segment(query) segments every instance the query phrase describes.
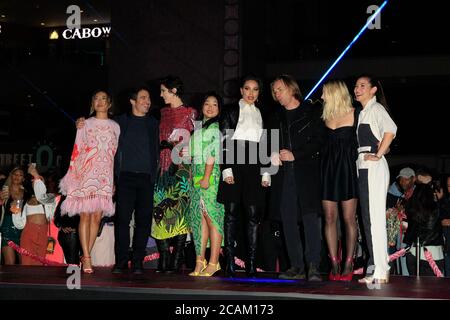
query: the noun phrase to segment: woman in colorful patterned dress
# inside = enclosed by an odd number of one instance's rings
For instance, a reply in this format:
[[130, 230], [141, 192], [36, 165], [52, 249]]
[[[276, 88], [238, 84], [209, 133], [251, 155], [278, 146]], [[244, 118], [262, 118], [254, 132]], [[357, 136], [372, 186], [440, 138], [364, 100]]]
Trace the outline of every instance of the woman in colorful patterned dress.
[[92, 97], [91, 111], [94, 115], [87, 119], [83, 128], [77, 130], [74, 148], [72, 154], [69, 168], [67, 173], [60, 182], [61, 193], [67, 196], [61, 206], [61, 215], [68, 214], [69, 216], [80, 215], [79, 232], [80, 241], [83, 253], [82, 262], [84, 273], [93, 273], [90, 253], [95, 241], [102, 216], [112, 216], [114, 212], [114, 205], [112, 200], [113, 190], [113, 172], [114, 156], [116, 152], [120, 130], [119, 125], [109, 118], [108, 112], [111, 107], [111, 98], [105, 91], [96, 91]]
[[[192, 157], [191, 170], [193, 181], [193, 186], [191, 190], [190, 209], [188, 217], [188, 222], [193, 234], [194, 242], [196, 253], [196, 265], [194, 271], [188, 274], [192, 276], [211, 276], [221, 269], [219, 262], [219, 254], [223, 239], [224, 209], [224, 205], [217, 202], [217, 194], [221, 174], [219, 163], [220, 142], [219, 115], [222, 104], [221, 99], [216, 93], [210, 92], [205, 95], [203, 102], [202, 109], [203, 119], [201, 128], [195, 131], [190, 141], [190, 156]], [[208, 243], [210, 247], [210, 258], [208, 264], [205, 258], [205, 251]]]
[[[185, 244], [187, 235], [190, 231], [186, 220], [186, 216], [189, 206], [190, 173], [188, 165], [182, 163], [183, 150], [187, 149], [190, 137], [190, 133], [194, 127], [194, 123], [197, 113], [193, 108], [185, 106], [181, 98], [183, 90], [183, 83], [178, 77], [168, 76], [161, 81], [160, 86], [161, 96], [164, 100], [166, 106], [161, 109], [160, 130], [160, 158], [157, 179], [155, 186], [153, 218], [151, 230], [151, 236], [156, 239], [158, 250], [160, 255], [158, 268], [157, 272], [171, 272], [178, 271], [181, 265], [183, 249]], [[174, 241], [174, 249], [171, 256], [169, 248], [172, 240]]]

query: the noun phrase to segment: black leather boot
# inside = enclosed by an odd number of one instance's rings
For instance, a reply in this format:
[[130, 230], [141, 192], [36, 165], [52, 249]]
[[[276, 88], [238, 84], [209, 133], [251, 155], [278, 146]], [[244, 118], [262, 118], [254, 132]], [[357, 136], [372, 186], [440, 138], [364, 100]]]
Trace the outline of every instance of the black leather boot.
[[170, 243], [170, 239], [165, 239], [163, 240], [156, 240], [157, 246], [160, 256], [158, 262], [158, 267], [156, 271], [158, 273], [163, 273], [167, 271], [169, 269], [170, 255], [169, 247]]
[[172, 257], [170, 267], [171, 268], [165, 272], [170, 273], [172, 273], [179, 272], [184, 260], [184, 249], [186, 241], [187, 235], [188, 234], [184, 234], [174, 237], [175, 242], [173, 252], [171, 256]]
[[235, 237], [237, 226], [237, 213], [238, 205], [231, 203], [226, 205], [226, 209], [224, 221], [224, 238], [226, 261], [225, 276], [230, 277], [236, 277], [236, 270], [234, 261], [235, 253]]
[[257, 207], [255, 206], [250, 206], [247, 208], [248, 214], [248, 226], [247, 231], [248, 253], [248, 259], [246, 263], [246, 272], [249, 277], [256, 277], [257, 273], [256, 266], [256, 253], [257, 247], [258, 225], [259, 217]]

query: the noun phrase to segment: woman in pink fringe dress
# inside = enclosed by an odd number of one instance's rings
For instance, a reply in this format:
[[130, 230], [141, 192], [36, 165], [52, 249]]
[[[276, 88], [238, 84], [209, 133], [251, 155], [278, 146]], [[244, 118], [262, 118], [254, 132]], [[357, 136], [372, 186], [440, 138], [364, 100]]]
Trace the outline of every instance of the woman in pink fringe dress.
[[112, 200], [113, 190], [113, 172], [114, 156], [116, 152], [120, 130], [119, 125], [108, 117], [108, 111], [111, 107], [111, 98], [105, 91], [96, 91], [92, 97], [91, 113], [95, 115], [87, 119], [84, 127], [77, 130], [75, 142], [68, 171], [60, 183], [61, 194], [68, 195], [61, 206], [61, 214], [76, 215], [80, 214], [79, 234], [83, 255], [81, 259], [83, 272], [88, 273], [93, 272], [90, 254], [97, 236], [99, 226], [102, 216], [114, 216], [114, 205]]

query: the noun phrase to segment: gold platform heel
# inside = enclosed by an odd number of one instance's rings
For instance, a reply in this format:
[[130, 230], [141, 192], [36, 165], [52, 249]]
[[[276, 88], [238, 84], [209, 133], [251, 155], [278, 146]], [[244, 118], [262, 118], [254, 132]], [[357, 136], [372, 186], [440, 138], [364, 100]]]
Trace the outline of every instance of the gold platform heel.
[[206, 272], [204, 271], [206, 268], [201, 271], [199, 275], [200, 276], [208, 277], [212, 276], [221, 269], [221, 267], [219, 263], [216, 264], [210, 263], [207, 264], [217, 268], [212, 272]]
[[196, 263], [200, 263], [202, 264], [202, 268], [200, 272], [194, 271], [188, 274], [190, 276], [199, 276], [201, 272], [205, 269], [206, 269], [207, 265], [207, 263], [206, 259], [198, 259], [197, 258]]

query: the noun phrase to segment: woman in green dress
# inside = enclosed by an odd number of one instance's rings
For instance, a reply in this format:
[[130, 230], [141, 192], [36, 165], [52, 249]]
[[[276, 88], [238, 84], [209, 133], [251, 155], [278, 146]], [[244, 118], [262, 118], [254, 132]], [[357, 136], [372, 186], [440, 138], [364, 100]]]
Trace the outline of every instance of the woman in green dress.
[[[154, 196], [153, 220], [151, 228], [151, 235], [156, 241], [158, 249], [160, 255], [157, 272], [171, 273], [179, 271], [182, 265], [185, 245], [187, 234], [190, 232], [186, 218], [189, 208], [189, 190], [191, 186], [190, 178], [189, 165], [181, 162], [185, 148], [187, 152], [191, 132], [194, 128], [194, 121], [197, 116], [197, 112], [194, 108], [185, 106], [181, 98], [183, 91], [183, 83], [179, 77], [169, 76], [161, 80], [160, 87], [161, 95], [166, 105], [160, 110], [161, 118], [159, 127], [160, 141], [160, 152], [158, 173], [155, 185]], [[170, 246], [173, 242], [173, 249], [170, 253]]]
[[[193, 187], [191, 188], [190, 207], [188, 218], [188, 222], [192, 231], [196, 253], [196, 265], [194, 271], [188, 274], [192, 276], [211, 276], [221, 269], [219, 262], [219, 255], [223, 240], [224, 206], [216, 201], [221, 172], [219, 165], [220, 137], [219, 122], [218, 122], [221, 105], [221, 100], [220, 96], [212, 92], [206, 94], [203, 100], [202, 111], [203, 119], [201, 127], [195, 131], [190, 140], [190, 155], [192, 158], [191, 170]], [[209, 263], [206, 262], [205, 253], [208, 244], [210, 248], [210, 256]]]

